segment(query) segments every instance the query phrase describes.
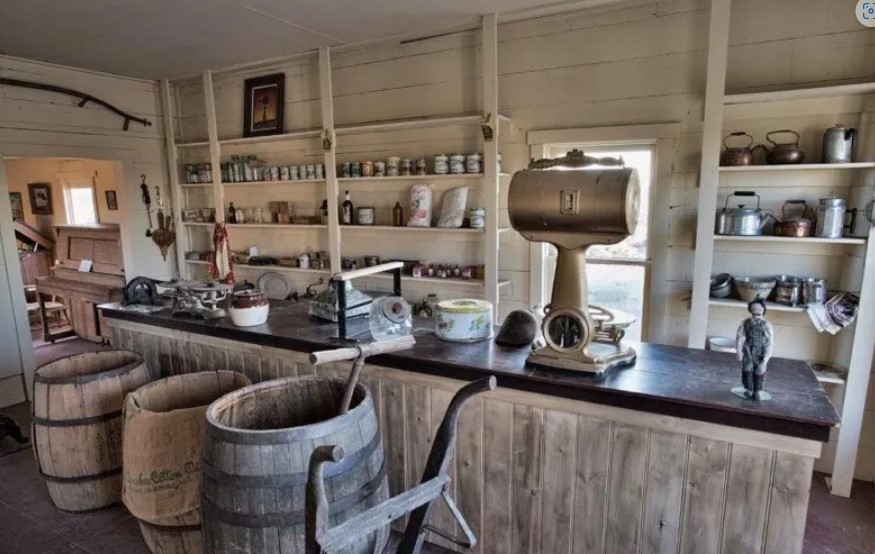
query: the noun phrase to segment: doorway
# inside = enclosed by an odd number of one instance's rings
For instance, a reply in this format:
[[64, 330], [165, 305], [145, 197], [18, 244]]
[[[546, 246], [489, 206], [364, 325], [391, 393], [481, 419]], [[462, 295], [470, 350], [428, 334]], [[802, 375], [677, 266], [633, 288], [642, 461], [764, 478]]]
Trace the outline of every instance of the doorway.
[[[40, 294], [37, 281], [50, 276], [58, 259], [57, 226], [90, 226], [109, 223], [119, 223], [118, 198], [123, 189], [120, 179], [122, 163], [113, 161], [65, 158], [30, 158], [16, 157], [3, 159], [14, 233], [14, 254], [7, 257], [7, 276], [13, 272], [21, 274], [21, 284], [13, 290], [12, 279], [8, 279], [9, 293], [23, 298], [30, 327], [30, 343], [36, 367], [64, 356], [107, 348], [102, 344], [71, 337], [54, 341], [49, 338], [72, 331], [71, 299], [57, 293]], [[0, 388], [4, 385], [4, 378], [10, 378], [22, 372], [11, 364], [0, 367]], [[8, 326], [4, 320], [5, 331], [0, 331], [0, 338], [9, 346], [15, 342], [5, 342], [5, 333], [15, 333], [14, 320]], [[40, 295], [45, 311], [40, 309]], [[0, 391], [0, 402], [5, 395]]]

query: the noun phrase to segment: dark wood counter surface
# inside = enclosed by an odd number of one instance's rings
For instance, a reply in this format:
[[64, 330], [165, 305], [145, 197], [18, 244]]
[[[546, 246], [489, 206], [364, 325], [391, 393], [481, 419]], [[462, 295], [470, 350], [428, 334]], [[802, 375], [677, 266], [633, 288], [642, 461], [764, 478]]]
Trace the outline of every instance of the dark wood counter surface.
[[[764, 388], [774, 396], [771, 401], [757, 402], [736, 398], [729, 389], [740, 384], [740, 365], [731, 354], [652, 344], [637, 344], [638, 362], [632, 367], [612, 370], [602, 377], [565, 371], [542, 370], [526, 367], [527, 348], [506, 348], [489, 341], [467, 344], [443, 342], [431, 333], [430, 320], [417, 319], [415, 327], [416, 345], [411, 350], [369, 358], [368, 362], [376, 365], [468, 381], [490, 374], [497, 376], [499, 386], [565, 398], [827, 442], [830, 428], [838, 424], [839, 418], [820, 384], [805, 362], [775, 358], [770, 363]], [[339, 346], [336, 326], [306, 316], [306, 302], [272, 302], [268, 323], [257, 327], [237, 328], [226, 318], [210, 322], [184, 317], [173, 317], [168, 310], [149, 315], [118, 309], [117, 303], [99, 306], [108, 317], [227, 339], [304, 352], [310, 352]], [[351, 325], [351, 336], [358, 329], [367, 329], [366, 321]], [[370, 340], [367, 332], [359, 338]]]

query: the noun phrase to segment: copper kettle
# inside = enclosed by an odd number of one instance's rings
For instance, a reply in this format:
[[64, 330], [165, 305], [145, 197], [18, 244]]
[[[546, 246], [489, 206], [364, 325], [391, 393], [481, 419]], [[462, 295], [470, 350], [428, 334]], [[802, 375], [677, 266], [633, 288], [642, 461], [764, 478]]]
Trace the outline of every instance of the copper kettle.
[[[804, 150], [799, 146], [800, 135], [796, 132], [788, 129], [772, 131], [766, 134], [766, 139], [774, 146], [771, 148], [766, 148], [766, 159], [768, 164], [773, 165], [799, 164], [804, 162], [806, 154]], [[776, 134], [791, 134], [795, 136], [795, 142], [779, 143], [774, 142], [770, 137]]]
[[[813, 215], [805, 200], [798, 199], [794, 200], [787, 200], [782, 207], [782, 219], [775, 226], [774, 230], [776, 236], [797, 237], [807, 237], [812, 235], [814, 224], [813, 219]], [[792, 215], [788, 216], [786, 211], [788, 206], [802, 206], [802, 211], [801, 215]]]
[[[754, 164], [754, 154], [756, 150], [762, 148], [761, 144], [753, 147], [753, 137], [745, 132], [739, 131], [728, 134], [723, 140], [724, 149], [721, 155], [720, 166], [748, 166]], [[729, 147], [725, 141], [731, 137], [739, 137], [744, 136], [750, 140], [746, 146], [736, 147]]]

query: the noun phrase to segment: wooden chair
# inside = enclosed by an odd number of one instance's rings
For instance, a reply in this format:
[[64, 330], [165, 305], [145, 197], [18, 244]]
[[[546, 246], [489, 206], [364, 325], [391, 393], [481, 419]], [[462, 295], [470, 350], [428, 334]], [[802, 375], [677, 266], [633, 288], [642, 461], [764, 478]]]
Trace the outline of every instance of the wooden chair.
[[[54, 294], [49, 301], [44, 301], [45, 311], [47, 318], [54, 318], [58, 326], [69, 325], [70, 321], [66, 304], [58, 301], [58, 297]], [[27, 304], [27, 311], [29, 319], [37, 314], [37, 324], [41, 326], [46, 327], [42, 319], [38, 294], [34, 285], [27, 285], [24, 287]], [[32, 328], [35, 325], [31, 324]]]

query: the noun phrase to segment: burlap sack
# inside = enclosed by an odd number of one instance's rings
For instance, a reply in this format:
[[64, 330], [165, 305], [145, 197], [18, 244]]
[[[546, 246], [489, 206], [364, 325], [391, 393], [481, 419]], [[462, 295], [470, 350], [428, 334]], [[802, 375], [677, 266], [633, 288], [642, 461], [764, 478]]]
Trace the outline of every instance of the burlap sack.
[[210, 403], [227, 393], [252, 383], [244, 374], [228, 371], [212, 371], [180, 375], [158, 380], [142, 387], [127, 396], [124, 409], [123, 462], [123, 485], [122, 500], [132, 515], [139, 519], [158, 525], [162, 525], [162, 520], [197, 510], [200, 506], [201, 462], [206, 424], [205, 413]]

